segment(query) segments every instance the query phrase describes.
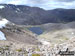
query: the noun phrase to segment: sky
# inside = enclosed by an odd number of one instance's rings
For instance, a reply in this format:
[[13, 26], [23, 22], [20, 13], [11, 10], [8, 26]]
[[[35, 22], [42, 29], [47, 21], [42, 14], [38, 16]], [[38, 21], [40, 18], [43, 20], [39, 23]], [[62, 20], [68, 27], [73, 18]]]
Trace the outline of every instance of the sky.
[[0, 0], [0, 3], [12, 4], [19, 5], [26, 5], [34, 7], [38, 7], [48, 10], [52, 9], [59, 8], [71, 9], [75, 9], [75, 0]]

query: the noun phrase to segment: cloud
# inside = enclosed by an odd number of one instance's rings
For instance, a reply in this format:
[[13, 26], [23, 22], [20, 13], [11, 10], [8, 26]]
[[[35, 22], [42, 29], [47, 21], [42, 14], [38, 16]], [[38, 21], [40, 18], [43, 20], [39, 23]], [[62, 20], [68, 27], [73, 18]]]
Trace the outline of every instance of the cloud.
[[13, 0], [6, 3], [11, 4], [15, 4], [16, 5], [21, 4], [23, 3], [19, 0], [14, 0], [16, 1]]
[[66, 2], [70, 2], [75, 1], [75, 0], [57, 0], [55, 1]]
[[43, 8], [47, 10], [52, 9], [59, 8], [63, 8], [70, 9], [75, 8], [75, 0], [0, 0], [0, 3], [15, 4], [16, 5], [26, 5], [34, 7], [34, 6], [37, 7]]
[[75, 1], [71, 2], [66, 3], [68, 2], [56, 2], [52, 1], [52, 2], [49, 3], [49, 2], [41, 5], [42, 8], [47, 9], [51, 9], [60, 8], [71, 9], [75, 9]]

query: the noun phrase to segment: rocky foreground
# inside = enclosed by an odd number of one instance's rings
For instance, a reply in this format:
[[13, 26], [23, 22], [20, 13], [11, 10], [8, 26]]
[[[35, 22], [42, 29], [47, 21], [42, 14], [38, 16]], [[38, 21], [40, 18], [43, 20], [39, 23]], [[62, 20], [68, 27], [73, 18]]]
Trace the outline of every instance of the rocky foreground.
[[50, 44], [44, 45], [45, 44], [39, 45], [28, 45], [21, 43], [8, 41], [0, 41], [0, 56], [60, 56], [59, 52], [61, 51], [65, 51], [66, 53], [67, 49], [70, 51], [75, 51], [75, 38], [73, 38], [71, 39], [65, 43], [53, 45], [48, 45]]

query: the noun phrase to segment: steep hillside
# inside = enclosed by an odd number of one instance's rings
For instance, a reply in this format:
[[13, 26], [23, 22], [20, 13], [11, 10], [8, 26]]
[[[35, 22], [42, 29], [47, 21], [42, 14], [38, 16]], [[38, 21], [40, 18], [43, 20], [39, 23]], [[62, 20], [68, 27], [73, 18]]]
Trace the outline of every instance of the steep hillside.
[[[21, 43], [35, 45], [40, 44], [40, 43], [37, 38], [37, 36], [25, 28], [25, 27], [18, 25], [15, 24], [10, 22], [11, 21], [5, 22], [7, 21], [3, 19], [1, 20], [0, 21], [0, 27], [1, 25], [0, 30], [1, 31], [0, 34], [0, 39], [3, 38], [5, 36], [6, 40], [16, 42], [20, 42]], [[1, 23], [2, 23], [3, 24], [1, 24]], [[2, 36], [3, 36], [3, 37], [2, 37]]]
[[74, 20], [75, 16], [75, 10], [73, 9], [59, 9], [61, 8], [52, 10], [46, 10], [36, 7], [31, 7], [23, 5], [19, 5], [5, 4], [0, 4], [0, 6], [4, 7], [2, 8], [0, 8], [0, 16], [7, 19], [12, 22], [17, 24], [28, 25], [36, 25], [48, 23], [65, 23], [75, 21], [75, 18]]
[[52, 23], [44, 24], [40, 26], [44, 31], [43, 34], [39, 35], [40, 38], [43, 38], [48, 41], [54, 44], [58, 43], [62, 43], [65, 42], [70, 39], [74, 37], [75, 37], [75, 22], [71, 22], [71, 23], [64, 24], [60, 24], [56, 23], [58, 24]]

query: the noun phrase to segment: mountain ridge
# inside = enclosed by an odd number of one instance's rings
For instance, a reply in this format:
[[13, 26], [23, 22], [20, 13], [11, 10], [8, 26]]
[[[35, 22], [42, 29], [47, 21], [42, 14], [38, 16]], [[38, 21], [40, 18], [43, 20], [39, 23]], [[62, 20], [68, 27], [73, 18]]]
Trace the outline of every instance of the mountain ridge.
[[5, 6], [5, 8], [1, 9], [0, 10], [0, 16], [7, 19], [8, 20], [14, 23], [24, 25], [38, 25], [48, 23], [66, 23], [70, 22], [75, 21], [74, 17], [75, 19], [75, 9], [64, 9], [60, 8], [52, 10], [45, 10], [41, 8], [35, 7], [31, 7], [24, 5], [19, 5], [5, 4], [0, 4], [1, 6]]

